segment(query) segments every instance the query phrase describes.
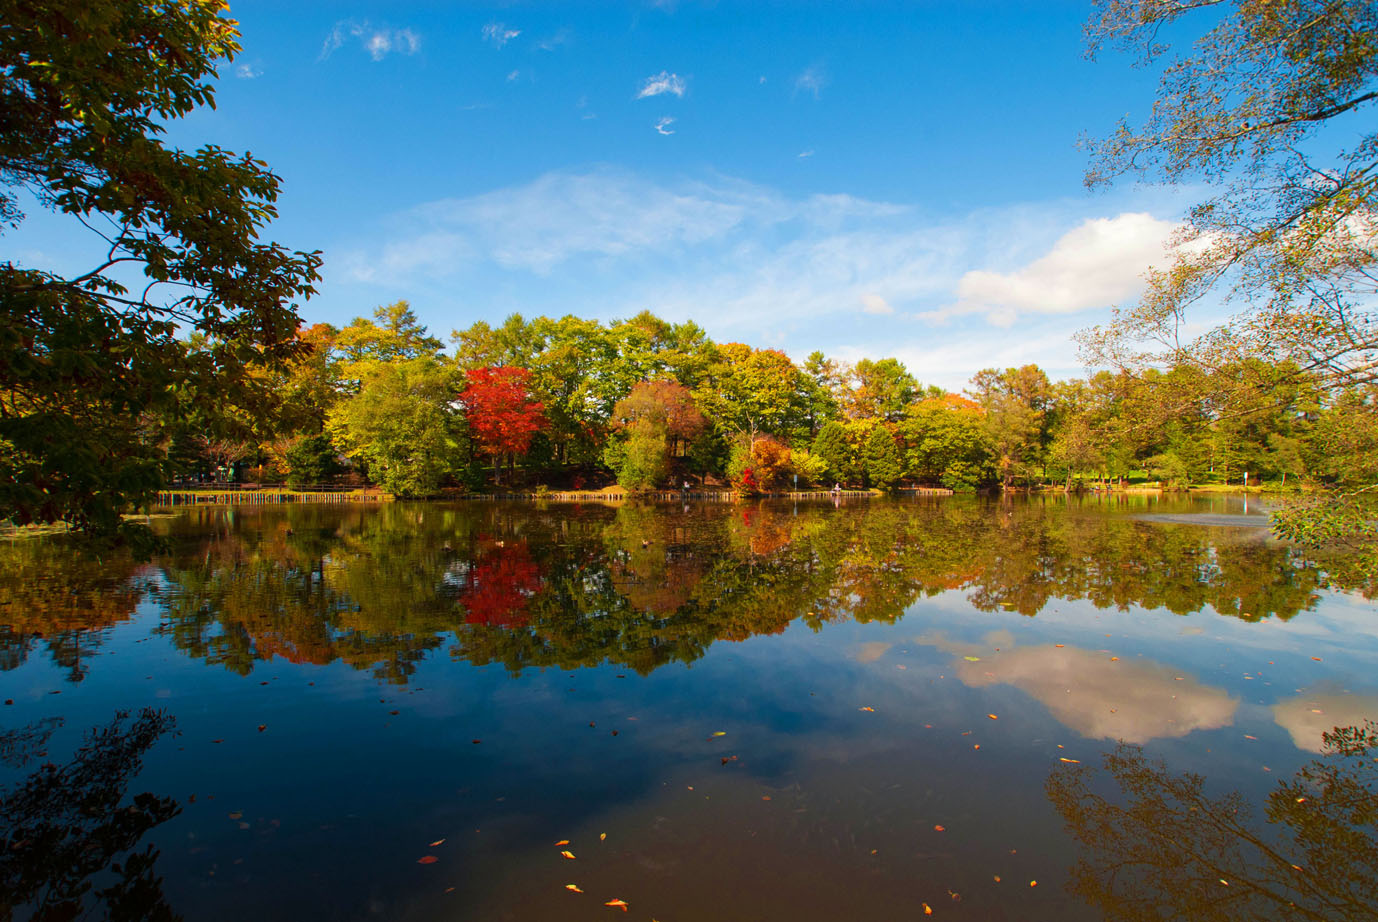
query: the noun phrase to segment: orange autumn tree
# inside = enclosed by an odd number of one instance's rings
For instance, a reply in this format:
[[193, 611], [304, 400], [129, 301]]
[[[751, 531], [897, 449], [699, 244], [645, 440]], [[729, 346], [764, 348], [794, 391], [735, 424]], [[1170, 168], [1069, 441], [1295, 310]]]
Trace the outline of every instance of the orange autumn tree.
[[506, 457], [510, 471], [515, 471], [515, 459], [529, 449], [533, 436], [547, 425], [543, 404], [532, 397], [530, 389], [530, 372], [523, 368], [508, 366], [487, 366], [466, 372], [467, 385], [458, 398], [466, 410], [470, 431], [480, 451], [493, 459], [495, 482], [499, 475], [501, 460]]

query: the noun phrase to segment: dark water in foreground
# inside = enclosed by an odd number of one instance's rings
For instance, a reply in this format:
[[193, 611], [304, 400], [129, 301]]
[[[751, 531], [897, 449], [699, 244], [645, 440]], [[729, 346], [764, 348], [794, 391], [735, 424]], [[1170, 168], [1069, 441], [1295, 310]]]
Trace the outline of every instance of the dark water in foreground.
[[980, 501], [955, 498], [882, 502], [625, 507], [496, 504], [200, 509], [156, 522], [175, 550], [152, 564], [83, 558], [56, 540], [0, 545], [0, 698], [0, 835], [0, 919], [55, 918], [316, 919], [618, 919], [659, 920], [953, 919], [996, 920], [1373, 918], [1378, 898], [1378, 750], [1323, 756], [1323, 732], [1378, 718], [1378, 608], [1362, 592], [1270, 540], [1237, 500]]

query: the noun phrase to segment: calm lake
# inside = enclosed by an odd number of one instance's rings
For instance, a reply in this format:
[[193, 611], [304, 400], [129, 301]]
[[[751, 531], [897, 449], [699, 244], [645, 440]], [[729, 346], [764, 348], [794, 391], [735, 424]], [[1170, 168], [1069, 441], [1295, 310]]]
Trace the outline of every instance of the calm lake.
[[1366, 592], [1269, 538], [1262, 510], [1237, 498], [962, 498], [625, 506], [496, 503], [200, 508], [153, 521], [173, 551], [151, 562], [81, 556], [57, 539], [0, 544], [0, 828], [0, 918], [176, 918], [191, 920], [828, 920], [853, 919], [1088, 920], [1110, 918], [1256, 918], [1371, 919], [1378, 896], [1374, 752], [1322, 757], [1322, 732], [1378, 718], [1378, 608]]

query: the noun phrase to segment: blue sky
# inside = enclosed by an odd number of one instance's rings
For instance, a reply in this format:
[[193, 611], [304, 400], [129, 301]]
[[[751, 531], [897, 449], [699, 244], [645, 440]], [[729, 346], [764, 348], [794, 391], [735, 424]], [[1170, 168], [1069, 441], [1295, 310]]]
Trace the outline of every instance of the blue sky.
[[[1115, 55], [1091, 64], [1082, 56], [1081, 29], [1090, 5], [1078, 3], [554, 3], [334, 2], [239, 0], [230, 11], [242, 26], [244, 52], [222, 71], [216, 111], [201, 111], [175, 125], [169, 138], [186, 147], [211, 142], [265, 159], [285, 182], [272, 237], [291, 247], [325, 251], [324, 284], [302, 311], [308, 319], [344, 323], [378, 305], [405, 298], [437, 334], [513, 313], [621, 318], [647, 308], [671, 320], [694, 319], [715, 339], [782, 348], [800, 360], [815, 348], [840, 359], [898, 356], [921, 381], [958, 389], [981, 367], [1037, 361], [1059, 378], [1083, 373], [1070, 334], [1107, 318], [1109, 305], [1131, 299], [1187, 202], [1182, 192], [1125, 185], [1106, 194], [1084, 192], [1081, 136], [1105, 134], [1123, 114], [1143, 118], [1156, 81]], [[34, 217], [7, 240], [32, 256], [70, 253], [56, 219]]]

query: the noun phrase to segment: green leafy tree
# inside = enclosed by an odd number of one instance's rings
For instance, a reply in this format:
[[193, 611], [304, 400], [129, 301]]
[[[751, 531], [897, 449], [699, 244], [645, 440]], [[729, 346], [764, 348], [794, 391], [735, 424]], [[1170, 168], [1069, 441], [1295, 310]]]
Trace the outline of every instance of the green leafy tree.
[[868, 478], [871, 485], [887, 491], [895, 489], [903, 474], [903, 463], [900, 450], [893, 434], [883, 426], [877, 426], [872, 432], [865, 445], [865, 461]]
[[[0, 262], [0, 517], [22, 522], [66, 521], [92, 532], [115, 532], [124, 509], [149, 497], [172, 472], [166, 425], [190, 392], [206, 402], [233, 399], [262, 414], [267, 395], [257, 392], [248, 369], [285, 360], [298, 350], [295, 300], [312, 294], [321, 257], [261, 241], [274, 215], [280, 180], [260, 161], [207, 145], [194, 153], [167, 146], [159, 139], [167, 123], [213, 101], [215, 71], [239, 51], [237, 27], [219, 3], [184, 0], [117, 2], [7, 3], [0, 32], [0, 223], [15, 227], [21, 220], [20, 195], [95, 229], [101, 254], [89, 269], [68, 274]], [[205, 349], [191, 350], [177, 339], [180, 327], [206, 335]]]
[[327, 431], [333, 443], [366, 468], [368, 475], [385, 489], [403, 497], [435, 495], [446, 478], [455, 475], [468, 461], [465, 450], [467, 439], [462, 415], [454, 408], [455, 377], [452, 371], [431, 358], [415, 358], [408, 361], [376, 364], [362, 381], [358, 393], [338, 403], [327, 420]]
[[822, 426], [812, 444], [811, 454], [822, 461], [825, 466], [825, 478], [836, 482], [848, 479], [853, 470], [851, 450], [844, 427], [836, 421], [829, 421]]

